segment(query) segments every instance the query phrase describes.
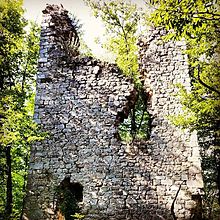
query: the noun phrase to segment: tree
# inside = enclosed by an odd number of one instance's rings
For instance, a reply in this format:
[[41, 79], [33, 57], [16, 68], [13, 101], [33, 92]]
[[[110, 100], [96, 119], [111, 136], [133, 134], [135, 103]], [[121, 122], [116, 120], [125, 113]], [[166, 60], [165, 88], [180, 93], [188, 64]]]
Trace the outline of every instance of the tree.
[[8, 86], [10, 86], [15, 83], [13, 82], [18, 74], [17, 67], [18, 67], [16, 61], [20, 58], [21, 54], [21, 46], [23, 39], [24, 32], [23, 29], [26, 24], [25, 20], [22, 18], [23, 10], [21, 6], [22, 2], [21, 0], [17, 1], [12, 1], [4, 0], [0, 2], [0, 10], [1, 14], [0, 19], [0, 46], [1, 50], [0, 55], [0, 89], [4, 89]]
[[36, 139], [40, 139], [43, 134], [38, 131], [38, 126], [32, 121], [33, 109], [33, 85], [37, 62], [39, 46], [39, 27], [32, 23], [29, 32], [24, 31], [24, 27], [28, 24], [23, 17], [22, 0], [4, 0], [0, 2], [0, 89], [0, 125], [0, 161], [1, 165], [0, 176], [1, 187], [0, 192], [0, 218], [7, 219], [18, 218], [22, 210], [22, 203], [26, 180], [27, 164], [29, 152], [29, 147], [31, 142]]
[[[189, 128], [199, 130], [201, 138], [206, 139], [206, 144], [203, 140], [203, 160], [202, 164], [203, 168], [205, 185], [206, 200], [211, 206], [206, 214], [209, 219], [215, 219], [217, 214], [212, 212], [212, 208], [217, 205], [217, 193], [218, 195], [218, 202], [220, 205], [220, 148], [219, 144], [220, 128], [220, 76], [220, 18], [219, 5], [218, 1], [212, 0], [183, 0], [179, 1], [173, 0], [151, 0], [145, 2], [154, 7], [154, 11], [150, 16], [149, 20], [157, 27], [161, 27], [169, 31], [164, 40], [177, 40], [184, 39], [187, 44], [187, 50], [184, 52], [187, 54], [190, 67], [190, 74], [192, 86], [192, 90], [189, 92], [179, 85], [180, 89], [180, 95], [183, 106], [184, 113], [180, 115], [173, 117], [173, 122], [177, 125]], [[209, 192], [213, 193], [210, 201]], [[219, 212], [219, 209], [214, 210]]]
[[39, 132], [38, 126], [34, 123], [32, 118], [33, 112], [33, 107], [34, 101], [33, 97], [26, 101], [24, 106], [17, 108], [19, 100], [18, 98], [10, 94], [5, 96], [1, 100], [0, 104], [1, 126], [0, 132], [1, 150], [1, 164], [3, 169], [1, 175], [1, 193], [0, 204], [5, 207], [5, 211], [0, 209], [3, 213], [4, 219], [18, 218], [21, 213], [23, 204], [23, 200], [25, 193], [27, 170], [30, 149], [30, 145], [33, 141], [43, 139], [43, 134]]
[[108, 2], [106, 1], [86, 0], [87, 5], [93, 10], [95, 17], [100, 17], [103, 22], [105, 26], [106, 34], [106, 41], [103, 45], [106, 49], [110, 51], [116, 55], [116, 62], [125, 74], [126, 75], [131, 76], [136, 80], [138, 80], [138, 74], [137, 51], [137, 46], [136, 44], [138, 36], [138, 26], [140, 19], [140, 15], [137, 8], [136, 4], [129, 3], [121, 0], [119, 1], [112, 1]]
[[125, 75], [133, 79], [137, 92], [136, 97], [132, 97], [135, 100], [129, 111], [129, 114], [124, 116], [120, 117], [119, 133], [120, 137], [124, 140], [131, 141], [135, 139], [149, 138], [149, 115], [147, 111], [146, 94], [143, 89], [142, 85], [139, 78], [138, 65], [138, 59], [137, 55], [138, 49], [137, 42], [139, 34], [139, 29], [141, 22], [141, 10], [139, 10], [136, 4], [132, 4], [131, 2], [119, 0], [120, 1], [106, 1], [86, 0], [87, 5], [92, 8], [95, 16], [101, 18], [105, 26], [106, 34], [106, 40], [103, 46], [108, 50], [113, 53], [116, 57], [116, 63]]

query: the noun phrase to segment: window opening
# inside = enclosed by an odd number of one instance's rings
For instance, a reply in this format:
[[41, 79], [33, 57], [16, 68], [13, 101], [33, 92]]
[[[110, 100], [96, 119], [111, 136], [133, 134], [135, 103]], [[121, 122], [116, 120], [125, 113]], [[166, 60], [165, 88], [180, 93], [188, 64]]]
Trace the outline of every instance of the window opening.
[[136, 140], [147, 140], [150, 138], [151, 130], [151, 118], [149, 113], [147, 109], [151, 96], [150, 94], [145, 92], [143, 88], [141, 90], [137, 92], [135, 99], [135, 100], [131, 106], [130, 104], [127, 114], [124, 112], [119, 112], [117, 116], [117, 120], [119, 121], [118, 129], [118, 133], [119, 137], [122, 141], [130, 142]]

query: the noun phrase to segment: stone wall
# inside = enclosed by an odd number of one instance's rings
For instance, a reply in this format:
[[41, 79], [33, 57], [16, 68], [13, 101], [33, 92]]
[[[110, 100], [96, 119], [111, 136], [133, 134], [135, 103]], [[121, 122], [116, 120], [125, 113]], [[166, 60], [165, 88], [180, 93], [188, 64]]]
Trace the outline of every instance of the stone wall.
[[[62, 219], [58, 205], [57, 188], [65, 182], [72, 186], [79, 186], [83, 197], [78, 200], [81, 210], [86, 216], [86, 220], [119, 220], [126, 219], [133, 220], [172, 219], [171, 212], [171, 207], [176, 195], [174, 210], [178, 219], [186, 219], [190, 217], [192, 209], [197, 204], [192, 199], [192, 195], [197, 195], [202, 185], [200, 159], [196, 133], [179, 130], [169, 123], [167, 116], [180, 111], [181, 107], [178, 99], [174, 95], [177, 89], [171, 84], [179, 82], [184, 83], [185, 86], [190, 87], [187, 59], [180, 52], [186, 46], [181, 42], [156, 45], [160, 35], [156, 30], [149, 38], [142, 38], [139, 43], [140, 47], [140, 67], [146, 91], [153, 95], [149, 101], [149, 109], [152, 119], [152, 132], [149, 140], [141, 144], [126, 144], [117, 139], [117, 118], [119, 112], [124, 112], [130, 107], [135, 96], [135, 90], [131, 80], [125, 78], [115, 65], [102, 62], [89, 57], [79, 58], [77, 48], [70, 45], [73, 41], [75, 45], [76, 35], [66, 12], [62, 7], [48, 6], [44, 13], [44, 20], [42, 24], [39, 70], [37, 76], [37, 92], [35, 102], [35, 119], [50, 136], [44, 140], [32, 145], [28, 183], [28, 191], [25, 206], [25, 213], [24, 218], [32, 220]], [[65, 35], [65, 40], [61, 37]]]
[[169, 210], [172, 195], [172, 191], [177, 192], [178, 186], [182, 186], [177, 198], [175, 208], [179, 218], [188, 219], [190, 214], [187, 210], [195, 211], [192, 204], [201, 203], [199, 196], [203, 187], [201, 168], [201, 160], [196, 131], [191, 133], [188, 129], [183, 130], [176, 127], [169, 122], [169, 117], [181, 113], [182, 109], [178, 95], [177, 83], [183, 85], [187, 91], [191, 91], [191, 86], [189, 74], [189, 66], [187, 60], [187, 56], [182, 52], [186, 49], [186, 45], [184, 41], [175, 42], [171, 41], [165, 43], [162, 38], [165, 34], [165, 30], [159, 30], [151, 29], [148, 34], [140, 38], [139, 43], [139, 67], [145, 90], [151, 94], [151, 98], [148, 106], [148, 110], [152, 118], [152, 128], [150, 141], [147, 143], [148, 147], [151, 146], [154, 151], [154, 157], [160, 162], [154, 166], [156, 176], [154, 180], [160, 195], [158, 195], [158, 201], [162, 203], [167, 199], [167, 204], [166, 206]]

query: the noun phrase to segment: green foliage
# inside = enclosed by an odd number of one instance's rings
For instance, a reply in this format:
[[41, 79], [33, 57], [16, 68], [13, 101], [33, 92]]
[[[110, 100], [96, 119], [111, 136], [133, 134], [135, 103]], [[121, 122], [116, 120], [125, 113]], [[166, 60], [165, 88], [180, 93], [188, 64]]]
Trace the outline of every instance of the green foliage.
[[76, 213], [73, 215], [74, 219], [80, 220], [85, 218], [85, 215], [78, 213]]
[[22, 0], [4, 0], [0, 2], [0, 89], [0, 144], [0, 180], [1, 184], [0, 193], [0, 218], [7, 219], [18, 219], [22, 212], [26, 181], [30, 145], [33, 141], [41, 139], [46, 135], [40, 132], [38, 127], [33, 121], [34, 85], [33, 85], [36, 72], [39, 44], [39, 27], [35, 24], [31, 22], [29, 33], [24, 30], [27, 23], [23, 17]]
[[10, 86], [19, 74], [17, 62], [22, 56], [22, 47], [24, 30], [22, 29], [25, 27], [26, 23], [22, 17], [23, 13], [22, 5], [22, 1], [2, 0], [0, 3], [0, 46], [1, 50], [0, 55], [0, 88], [2, 89], [9, 85]]
[[[184, 38], [187, 43], [187, 50], [184, 52], [188, 55], [190, 67], [190, 75], [192, 79], [192, 91], [188, 92], [183, 89], [181, 90], [182, 103], [185, 107], [185, 115], [181, 115], [183, 120], [176, 121], [176, 124], [185, 124], [183, 125], [198, 129], [209, 126], [216, 127], [219, 122], [220, 92], [220, 86], [219, 82], [220, 78], [220, 66], [219, 62], [220, 42], [220, 34], [219, 30], [220, 26], [220, 20], [219, 5], [214, 1], [202, 1], [198, 0], [194, 1], [189, 0], [185, 0], [177, 2], [173, 0], [164, 1], [160, 0], [158, 1], [152, 1], [157, 8], [151, 15], [150, 19], [154, 24], [156, 26], [161, 26], [168, 30], [169, 32], [165, 39], [169, 39], [171, 38], [177, 40]], [[187, 115], [187, 121], [183, 117]]]
[[[29, 157], [30, 146], [33, 141], [42, 139], [45, 134], [39, 132], [37, 124], [33, 122], [32, 116], [33, 114], [33, 106], [34, 102], [32, 97], [28, 100], [26, 102], [24, 106], [18, 108], [19, 103], [16, 103], [20, 100], [15, 97], [10, 95], [5, 95], [0, 101], [0, 111], [1, 119], [0, 121], [1, 125], [0, 132], [1, 152], [4, 152], [4, 150], [7, 146], [11, 146], [11, 154], [12, 178], [13, 200], [13, 216], [18, 218], [22, 210], [23, 200], [25, 193], [24, 188], [26, 183], [27, 169], [27, 165]], [[6, 198], [0, 198], [0, 203], [3, 207]], [[4, 153], [1, 158], [2, 164], [4, 164]], [[3, 192], [5, 195], [5, 189], [2, 187]], [[1, 182], [4, 187], [4, 181]]]
[[183, 128], [200, 129], [208, 128], [216, 130], [218, 125], [219, 115], [220, 102], [218, 97], [211, 97], [211, 93], [209, 96], [208, 93], [209, 91], [199, 83], [193, 83], [193, 88], [191, 92], [188, 92], [185, 88], [181, 87], [179, 94], [180, 96], [181, 102], [183, 106], [184, 113], [176, 116], [173, 116], [171, 120], [172, 120], [174, 124], [182, 126]]
[[29, 30], [24, 36], [24, 40], [22, 46], [22, 58], [19, 64], [17, 61], [17, 63], [20, 67], [19, 71], [21, 76], [21, 78], [17, 77], [19, 80], [16, 85], [20, 84], [21, 86], [22, 91], [26, 89], [27, 90], [23, 92], [33, 91], [33, 87], [35, 86], [35, 78], [37, 71], [37, 63], [39, 54], [40, 28], [36, 23], [30, 21], [29, 26]]
[[134, 108], [130, 109], [130, 112], [127, 119], [124, 119], [123, 124], [122, 122], [119, 126], [119, 134], [120, 138], [124, 141], [129, 142], [133, 141], [134, 139], [139, 140], [148, 140], [150, 137], [151, 129], [150, 131], [151, 127], [150, 121], [151, 122], [150, 116], [147, 110], [147, 104], [142, 100], [146, 100], [146, 97], [144, 97], [144, 93], [140, 94], [139, 93], [138, 96], [134, 106]]
[[137, 57], [137, 49], [138, 26], [140, 20], [140, 16], [139, 11], [136, 5], [129, 2], [121, 1], [106, 1], [84, 0], [92, 9], [94, 13], [95, 17], [99, 17], [103, 22], [105, 26], [106, 34], [106, 41], [103, 46], [108, 50], [112, 52], [116, 57], [116, 62], [119, 67], [123, 71], [125, 75], [130, 76], [134, 79], [135, 83], [140, 83], [139, 80], [138, 66]]
[[150, 0], [150, 3], [155, 7], [155, 11], [151, 14], [149, 19], [157, 27], [162, 27], [169, 32], [164, 40], [172, 39], [177, 40], [184, 38], [187, 44], [187, 50], [183, 52], [188, 55], [188, 60], [190, 67], [190, 72], [192, 88], [191, 91], [187, 91], [185, 88], [180, 86], [180, 91], [179, 95], [183, 106], [183, 114], [172, 117], [172, 121], [177, 125], [186, 128], [195, 129], [199, 130], [203, 148], [202, 155], [202, 163], [205, 188], [205, 198], [204, 217], [207, 219], [218, 219], [220, 209], [219, 205], [220, 201], [220, 149], [219, 145], [220, 133], [220, 70], [220, 11], [219, 2], [214, 0], [183, 0], [179, 1], [173, 0]]
[[[38, 126], [34, 123], [32, 118], [33, 112], [33, 98], [27, 100], [25, 104], [22, 108], [17, 106], [21, 103], [16, 103], [20, 100], [13, 97], [15, 96], [8, 95], [1, 99], [0, 112], [1, 117], [2, 117], [0, 121], [1, 125], [0, 133], [1, 151], [2, 152], [1, 159], [1, 163], [6, 167], [4, 156], [4, 150], [7, 146], [11, 146], [11, 153], [12, 179], [13, 201], [13, 216], [18, 217], [21, 213], [23, 204], [23, 200], [25, 193], [25, 188], [26, 183], [28, 159], [29, 159], [30, 145], [33, 141], [42, 139], [46, 135], [39, 132]], [[2, 182], [2, 188], [4, 195], [5, 193], [4, 183], [7, 178], [5, 173], [3, 171], [1, 178], [3, 177]], [[0, 200], [0, 204], [4, 207], [5, 200], [4, 196]]]
[[21, 103], [16, 103], [16, 97], [13, 97], [9, 95], [5, 95], [0, 101], [1, 107], [0, 105], [1, 123], [1, 128], [0, 133], [1, 145], [4, 146], [16, 144], [24, 144], [24, 142], [28, 144], [29, 144], [36, 139], [33, 137], [37, 134], [34, 133], [37, 127], [37, 125], [32, 121], [33, 109], [33, 98], [29, 100], [27, 100], [26, 104], [21, 108], [16, 107]]

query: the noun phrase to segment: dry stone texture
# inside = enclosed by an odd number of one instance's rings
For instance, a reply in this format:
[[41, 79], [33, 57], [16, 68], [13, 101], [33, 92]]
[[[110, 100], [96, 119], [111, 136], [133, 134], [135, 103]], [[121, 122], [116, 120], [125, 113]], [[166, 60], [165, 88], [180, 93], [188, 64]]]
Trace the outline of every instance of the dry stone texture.
[[122, 112], [127, 108], [134, 93], [134, 86], [130, 80], [124, 77], [115, 65], [102, 62], [89, 57], [81, 58], [77, 54], [77, 49], [72, 47], [72, 52], [68, 54], [69, 46], [63, 45], [62, 30], [69, 45], [74, 34], [68, 35], [68, 31], [74, 33], [66, 11], [62, 7], [48, 6], [44, 13], [44, 20], [42, 24], [39, 66], [39, 71], [37, 75], [37, 92], [35, 102], [35, 119], [50, 136], [44, 140], [36, 143], [32, 146], [28, 184], [28, 191], [25, 208], [26, 219], [35, 220], [57, 219], [56, 188], [65, 178], [69, 178], [72, 183], [80, 183], [83, 187], [83, 200], [79, 203], [88, 220], [121, 220], [126, 219], [133, 220], [172, 219], [170, 212], [172, 203], [181, 184], [181, 188], [175, 203], [175, 212], [178, 219], [188, 219], [196, 202], [192, 200], [192, 195], [197, 195], [202, 184], [200, 158], [196, 133], [191, 133], [187, 130], [183, 131], [171, 125], [167, 118], [168, 116], [181, 111], [181, 106], [176, 96], [177, 90], [173, 85], [178, 82], [190, 89], [190, 79], [188, 75], [187, 57], [180, 51], [186, 47], [183, 42], [160, 43], [161, 31], [151, 31], [151, 35], [142, 37], [139, 43], [140, 49], [139, 55], [140, 69], [146, 91], [153, 94], [149, 102], [149, 109], [152, 119], [152, 132], [149, 140], [140, 144], [126, 144], [121, 142], [116, 138], [117, 130], [116, 121], [118, 112]]

